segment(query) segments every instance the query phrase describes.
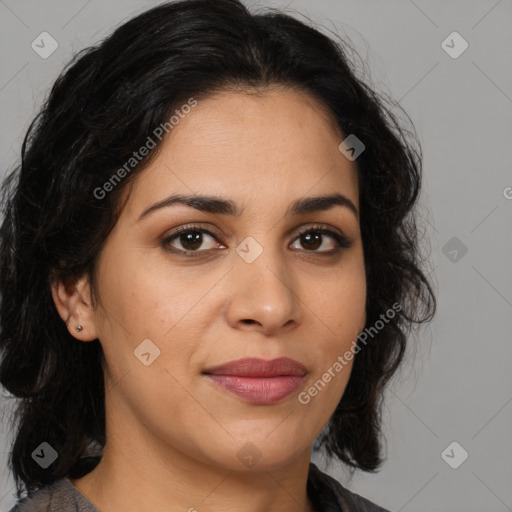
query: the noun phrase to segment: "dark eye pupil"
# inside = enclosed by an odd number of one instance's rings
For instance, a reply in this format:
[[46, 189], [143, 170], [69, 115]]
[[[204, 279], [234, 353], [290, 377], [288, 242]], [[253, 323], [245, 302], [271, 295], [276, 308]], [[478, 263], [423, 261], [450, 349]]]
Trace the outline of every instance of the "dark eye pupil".
[[321, 236], [323, 236], [319, 233], [309, 233], [302, 235], [304, 241], [305, 239], [307, 244], [302, 246], [309, 248], [307, 249], [317, 249], [321, 244]]
[[180, 235], [180, 241], [182, 245], [185, 249], [192, 250], [196, 249], [200, 247], [202, 243], [202, 233], [197, 231], [191, 231], [184, 234]]

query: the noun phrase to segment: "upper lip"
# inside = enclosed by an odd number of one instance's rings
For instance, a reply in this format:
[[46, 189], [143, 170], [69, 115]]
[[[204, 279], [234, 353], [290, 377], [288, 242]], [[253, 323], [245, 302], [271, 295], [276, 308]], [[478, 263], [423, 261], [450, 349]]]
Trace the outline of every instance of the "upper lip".
[[305, 366], [294, 360], [286, 357], [283, 357], [271, 360], [267, 360], [258, 358], [245, 358], [233, 361], [206, 370], [202, 373], [217, 375], [252, 377], [257, 378], [285, 376], [304, 376], [307, 372]]

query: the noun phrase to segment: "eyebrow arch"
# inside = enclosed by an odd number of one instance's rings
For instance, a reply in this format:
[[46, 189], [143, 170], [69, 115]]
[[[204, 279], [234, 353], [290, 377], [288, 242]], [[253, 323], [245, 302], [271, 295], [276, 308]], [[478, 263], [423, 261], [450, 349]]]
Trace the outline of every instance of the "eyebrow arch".
[[[151, 213], [159, 209], [171, 206], [175, 204], [182, 204], [207, 213], [237, 216], [240, 216], [242, 212], [234, 201], [215, 196], [175, 194], [150, 206], [142, 212], [138, 219], [138, 222]], [[316, 196], [299, 199], [293, 202], [286, 212], [284, 217], [328, 210], [335, 206], [345, 207], [352, 211], [357, 219], [359, 215], [357, 208], [351, 200], [342, 194], [336, 193], [337, 194]]]

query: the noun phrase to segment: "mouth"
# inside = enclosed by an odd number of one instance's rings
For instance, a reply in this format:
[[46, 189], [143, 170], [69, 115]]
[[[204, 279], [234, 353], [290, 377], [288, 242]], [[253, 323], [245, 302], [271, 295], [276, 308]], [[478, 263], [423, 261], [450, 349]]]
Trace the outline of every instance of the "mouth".
[[280, 358], [268, 361], [263, 359], [253, 358], [247, 358], [230, 362], [204, 371], [204, 375], [221, 389], [239, 397], [245, 401], [255, 404], [268, 405], [279, 402], [293, 394], [300, 387], [308, 372], [304, 365], [290, 358]]

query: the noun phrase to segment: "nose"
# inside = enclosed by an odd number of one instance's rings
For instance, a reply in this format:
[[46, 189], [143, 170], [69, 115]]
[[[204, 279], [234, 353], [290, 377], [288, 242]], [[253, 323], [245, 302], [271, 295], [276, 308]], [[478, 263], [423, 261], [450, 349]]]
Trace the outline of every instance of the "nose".
[[261, 254], [255, 261], [249, 263], [239, 256], [235, 256], [232, 270], [228, 275], [226, 284], [227, 288], [227, 303], [225, 309], [227, 320], [231, 327], [242, 330], [251, 331], [258, 331], [266, 335], [271, 335], [287, 332], [297, 327], [302, 321], [302, 302], [299, 296], [298, 284], [289, 267], [283, 259], [283, 255], [266, 249]]

